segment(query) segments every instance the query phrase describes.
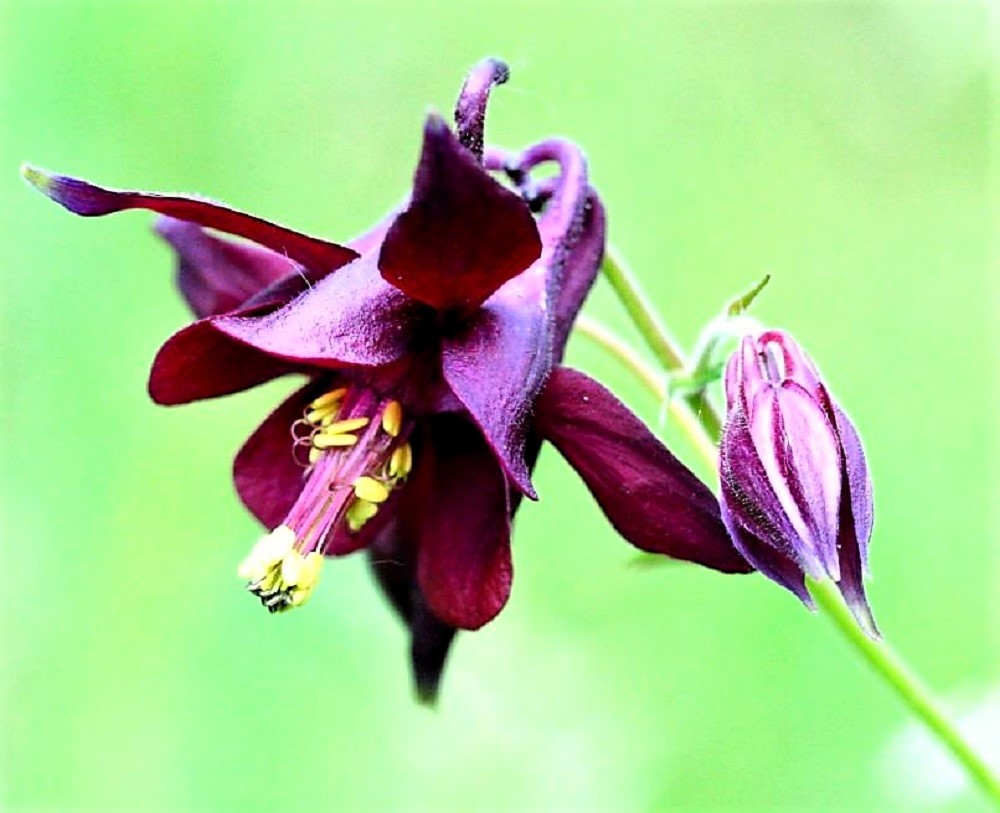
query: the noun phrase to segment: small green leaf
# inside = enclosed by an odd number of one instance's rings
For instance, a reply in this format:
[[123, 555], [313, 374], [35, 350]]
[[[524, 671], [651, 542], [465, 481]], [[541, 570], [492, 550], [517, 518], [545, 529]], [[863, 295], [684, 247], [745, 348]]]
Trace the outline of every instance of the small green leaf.
[[744, 313], [750, 306], [757, 296], [770, 281], [770, 275], [766, 274], [752, 289], [730, 302], [726, 310], [726, 314], [731, 317], [738, 316]]

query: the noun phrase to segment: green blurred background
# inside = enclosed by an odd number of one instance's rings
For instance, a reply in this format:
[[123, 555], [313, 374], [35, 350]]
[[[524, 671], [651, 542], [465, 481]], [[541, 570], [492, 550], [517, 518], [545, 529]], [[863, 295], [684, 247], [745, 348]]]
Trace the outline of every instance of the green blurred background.
[[[793, 331], [814, 356], [862, 430], [874, 472], [877, 515], [870, 596], [884, 632], [933, 686], [963, 709], [980, 740], [1000, 750], [995, 388], [997, 284], [991, 264], [991, 44], [985, 4], [814, 4], [230, 2], [112, 3], [0, 1], [0, 246], [2, 250], [2, 557], [4, 572], [0, 805], [14, 811], [828, 811], [985, 809], [828, 624], [761, 577], [727, 577], [683, 565], [638, 569], [571, 471], [551, 449], [543, 454], [536, 481], [543, 499], [520, 514], [515, 542], [516, 580], [510, 605], [493, 625], [457, 640], [436, 714], [413, 704], [401, 629], [374, 591], [360, 556], [332, 564], [307, 611], [267, 618], [233, 574], [258, 530], [232, 494], [230, 455], [292, 382], [178, 410], [155, 408], [144, 395], [148, 365], [159, 343], [188, 318], [172, 286], [170, 257], [140, 213], [91, 222], [72, 217], [25, 187], [16, 176], [22, 159], [112, 185], [199, 192], [311, 232], [345, 240], [374, 221], [407, 190], [427, 106], [449, 111], [467, 67], [487, 53], [510, 61], [513, 81], [494, 95], [488, 140], [514, 148], [555, 133], [582, 143], [609, 209], [611, 238], [631, 260], [679, 337], [689, 344], [726, 299], [771, 272], [756, 315]], [[648, 420], [658, 407], [604, 355], [581, 338], [571, 345], [570, 360], [607, 381]], [[600, 285], [587, 311], [630, 335], [614, 298]]]

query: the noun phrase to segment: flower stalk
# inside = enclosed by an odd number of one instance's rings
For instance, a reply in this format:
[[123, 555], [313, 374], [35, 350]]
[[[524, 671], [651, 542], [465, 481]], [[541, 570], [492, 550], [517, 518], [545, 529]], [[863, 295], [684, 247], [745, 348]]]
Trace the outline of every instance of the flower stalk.
[[[666, 372], [683, 374], [688, 371], [685, 355], [642, 290], [637, 278], [613, 246], [608, 245], [600, 271], [608, 281], [654, 357]], [[718, 411], [710, 402], [705, 391], [689, 393], [682, 396], [710, 437], [717, 439], [721, 433], [722, 419]]]
[[978, 784], [990, 800], [1000, 806], [1000, 782], [984, 759], [976, 752], [941, 708], [930, 690], [924, 683], [888, 644], [871, 639], [858, 625], [836, 589], [836, 585], [830, 580], [817, 581], [807, 578], [810, 593], [817, 605], [854, 649], [880, 676], [891, 687], [910, 710], [953, 755], [973, 781]]
[[624, 340], [602, 324], [584, 314], [577, 318], [575, 330], [605, 349], [619, 360], [654, 396], [663, 409], [679, 423], [688, 439], [693, 443], [710, 471], [717, 469], [717, 447], [703, 429], [695, 412], [682, 398], [672, 398], [664, 375], [659, 373], [649, 364]]
[[[810, 595], [858, 656], [872, 667], [916, 718], [920, 719], [942, 746], [947, 749], [961, 766], [971, 781], [978, 785], [988, 799], [1000, 808], [1000, 781], [991, 768], [964, 737], [925, 684], [886, 642], [869, 638], [858, 625], [831, 580], [816, 580], [809, 578], [807, 582]], [[633, 273], [610, 245], [601, 268], [644, 341], [666, 373], [684, 373], [689, 369], [684, 353], [646, 297]], [[684, 395], [690, 412], [668, 402], [667, 406], [709, 467], [717, 468], [722, 419], [708, 400], [706, 392]], [[668, 396], [662, 375], [623, 341], [600, 325], [588, 320], [577, 324], [581, 332], [622, 362], [661, 404]]]

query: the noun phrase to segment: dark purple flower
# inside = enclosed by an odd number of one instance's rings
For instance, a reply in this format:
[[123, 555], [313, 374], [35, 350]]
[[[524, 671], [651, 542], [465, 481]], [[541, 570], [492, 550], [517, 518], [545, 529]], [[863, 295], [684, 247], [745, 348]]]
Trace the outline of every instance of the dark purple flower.
[[[162, 213], [157, 228], [177, 252], [179, 286], [199, 319], [167, 340], [153, 363], [149, 386], [154, 401], [170, 405], [234, 393], [289, 373], [305, 374], [309, 381], [265, 420], [236, 456], [233, 475], [241, 499], [270, 531], [239, 568], [266, 608], [277, 612], [304, 603], [316, 583], [322, 558], [367, 548], [378, 582], [410, 628], [413, 666], [421, 696], [433, 697], [454, 630], [479, 628], [503, 608], [511, 587], [510, 523], [521, 497], [536, 498], [530, 476], [542, 439], [551, 441], [577, 469], [617, 530], [638, 547], [734, 573], [750, 569], [731, 545], [712, 494], [609, 392], [583, 374], [559, 366], [572, 323], [595, 278], [604, 248], [605, 218], [578, 148], [562, 140], [545, 141], [516, 156], [491, 151], [482, 159], [482, 129], [490, 88], [506, 79], [506, 65], [489, 59], [472, 71], [457, 105], [458, 136], [435, 114], [427, 119], [411, 197], [404, 209], [345, 247], [300, 234], [212, 202], [179, 196], [116, 191], [30, 169], [25, 174], [38, 188], [73, 212], [94, 216], [136, 207]], [[559, 174], [535, 185], [530, 173], [544, 163], [556, 163]], [[499, 183], [490, 172], [504, 172], [522, 194]], [[248, 239], [238, 243], [216, 236], [205, 228]]]
[[809, 606], [813, 605], [805, 584], [805, 574], [815, 579], [829, 578], [834, 580], [861, 627], [875, 638], [878, 634], [864, 591], [863, 578], [867, 569], [867, 548], [873, 525], [872, 486], [860, 439], [852, 422], [831, 396], [813, 363], [788, 334], [773, 330], [745, 338], [726, 366], [725, 383], [728, 413], [720, 450], [722, 515], [738, 549], [759, 571], [793, 592]]

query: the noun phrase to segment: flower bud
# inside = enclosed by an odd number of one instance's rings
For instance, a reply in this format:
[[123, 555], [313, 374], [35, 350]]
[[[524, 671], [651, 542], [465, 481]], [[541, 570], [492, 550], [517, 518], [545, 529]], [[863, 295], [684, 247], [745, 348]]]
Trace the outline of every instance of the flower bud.
[[813, 363], [789, 335], [773, 329], [754, 336], [746, 336], [727, 362], [725, 380], [727, 415], [720, 450], [721, 505], [723, 518], [738, 550], [759, 571], [796, 594], [807, 606], [813, 606], [804, 579], [833, 579], [862, 629], [873, 637], [879, 637], [863, 588], [863, 576], [867, 574], [867, 548], [873, 521], [871, 482], [860, 439], [852, 422], [833, 399]]

